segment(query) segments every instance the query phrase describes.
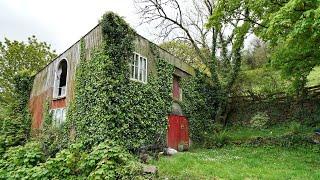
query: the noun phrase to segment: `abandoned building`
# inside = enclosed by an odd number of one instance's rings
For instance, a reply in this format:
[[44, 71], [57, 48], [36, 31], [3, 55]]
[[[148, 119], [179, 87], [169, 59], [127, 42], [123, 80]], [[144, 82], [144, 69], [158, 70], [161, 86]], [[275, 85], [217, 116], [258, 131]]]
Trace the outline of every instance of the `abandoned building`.
[[[50, 109], [53, 115], [53, 119], [56, 124], [62, 124], [66, 119], [66, 113], [68, 106], [74, 95], [75, 73], [80, 60], [80, 40], [79, 40], [36, 74], [30, 98], [30, 111], [32, 115], [32, 129], [40, 129], [43, 121], [45, 104], [49, 102]], [[155, 63], [156, 59], [151, 52], [150, 42], [141, 36], [137, 35], [134, 44], [134, 53], [132, 61], [130, 65], [132, 69], [130, 79], [142, 83], [148, 83], [148, 76], [155, 71]], [[182, 101], [182, 91], [179, 84], [180, 79], [187, 76], [194, 75], [194, 69], [183, 61], [175, 57], [166, 51], [157, 46], [159, 50], [161, 58], [175, 67], [172, 85], [173, 103], [172, 114], [183, 116], [179, 105], [173, 101]], [[90, 59], [90, 52], [91, 52], [102, 43], [102, 27], [98, 24], [82, 38], [84, 42], [86, 59]]]

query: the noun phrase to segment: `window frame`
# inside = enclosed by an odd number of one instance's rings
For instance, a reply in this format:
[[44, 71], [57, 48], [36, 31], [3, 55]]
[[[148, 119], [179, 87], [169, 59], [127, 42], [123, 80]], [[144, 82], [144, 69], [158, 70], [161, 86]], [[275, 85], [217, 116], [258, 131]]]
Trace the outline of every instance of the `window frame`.
[[[147, 84], [148, 80], [148, 59], [140, 54], [136, 52], [134, 52], [132, 56], [133, 56], [131, 60], [130, 61], [129, 65], [130, 69], [130, 80], [142, 83]], [[141, 60], [145, 60], [145, 69], [142, 69]], [[144, 75], [144, 82], [142, 77], [140, 79], [141, 71], [145, 71], [142, 75], [143, 77]], [[136, 57], [138, 57], [138, 65], [135, 65]], [[138, 71], [137, 75], [137, 78], [135, 78], [136, 74], [136, 67]], [[132, 69], [133, 67], [133, 71]]]
[[[55, 64], [54, 78], [53, 81], [54, 79], [53, 88], [53, 100], [66, 98], [67, 94], [68, 84], [69, 71], [68, 70], [69, 66], [69, 62], [68, 62], [67, 58], [62, 58], [58, 61], [59, 62]], [[59, 68], [60, 65], [62, 61], [66, 61], [67, 65], [67, 73], [66, 78], [65, 93], [59, 96], [57, 92], [59, 91], [59, 84], [57, 84], [57, 75]]]
[[[52, 109], [51, 108], [50, 113], [52, 116], [52, 125], [54, 125], [58, 127], [65, 123], [66, 122], [66, 118], [67, 108], [54, 108], [56, 109]], [[60, 121], [58, 122], [57, 123], [56, 113], [58, 110], [62, 111], [62, 116]]]

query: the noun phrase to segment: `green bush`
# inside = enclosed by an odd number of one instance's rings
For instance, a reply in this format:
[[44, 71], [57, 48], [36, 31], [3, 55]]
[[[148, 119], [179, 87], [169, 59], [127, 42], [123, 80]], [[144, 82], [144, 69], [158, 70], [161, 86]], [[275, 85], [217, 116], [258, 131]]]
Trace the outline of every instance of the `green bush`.
[[1, 114], [0, 119], [0, 130], [1, 136], [0, 153], [6, 149], [12, 146], [16, 146], [21, 145], [25, 143], [29, 137], [31, 125], [31, 117], [28, 108], [28, 103], [29, 97], [31, 90], [33, 79], [30, 72], [26, 71], [19, 72], [14, 76], [13, 93], [15, 94], [14, 98], [9, 101], [11, 103], [1, 104], [0, 112], [5, 114]]
[[95, 147], [89, 155], [84, 158], [80, 164], [81, 169], [84, 175], [88, 175], [89, 179], [133, 179], [136, 177], [141, 175], [141, 166], [134, 159], [131, 155], [122, 148], [114, 143], [115, 142], [107, 141], [102, 143]]
[[44, 120], [42, 124], [42, 128], [39, 131], [39, 135], [35, 137], [36, 140], [40, 142], [42, 149], [46, 156], [47, 157], [54, 157], [56, 153], [69, 146], [67, 142], [66, 144], [66, 140], [63, 128], [62, 126], [57, 126], [52, 123], [53, 118], [51, 113], [49, 113], [49, 104], [46, 104], [46, 107], [44, 111]]
[[251, 119], [250, 122], [250, 126], [254, 128], [262, 128], [266, 127], [266, 126], [270, 119], [268, 115], [264, 112], [260, 112], [256, 113]]
[[6, 139], [4, 135], [0, 135], [0, 156], [2, 156], [2, 155], [6, 150]]
[[227, 145], [231, 142], [231, 138], [230, 137], [225, 131], [222, 131], [217, 133], [207, 134], [203, 135], [203, 141], [202, 146], [206, 148], [220, 148]]
[[35, 166], [42, 162], [44, 162], [45, 158], [45, 157], [42, 151], [39, 143], [35, 142], [30, 142], [22, 146], [18, 146], [9, 148], [3, 156], [3, 157], [0, 161], [0, 179], [6, 179], [11, 176], [7, 176], [11, 173], [15, 173], [18, 170], [22, 168], [30, 168]]
[[301, 123], [300, 123], [296, 121], [292, 121], [291, 123], [290, 121], [289, 128], [290, 133], [294, 134], [298, 134], [302, 131], [302, 127]]
[[[141, 166], [135, 158], [122, 147], [111, 141], [105, 141], [89, 151], [87, 151], [85, 146], [80, 143], [71, 145], [70, 147], [61, 151], [53, 158], [49, 158], [46, 162], [39, 164], [39, 160], [31, 157], [39, 157], [31, 153], [27, 153], [29, 158], [24, 158], [25, 164], [22, 163], [22, 158], [17, 158], [20, 160], [15, 164], [15, 168], [0, 168], [0, 179], [74, 179], [136, 179], [141, 177]], [[22, 152], [14, 149], [15, 153], [7, 154], [11, 156], [10, 160]], [[6, 164], [16, 162], [11, 160], [9, 161], [5, 161]], [[36, 150], [41, 150], [39, 144]], [[35, 159], [32, 161], [28, 160], [30, 159]]]

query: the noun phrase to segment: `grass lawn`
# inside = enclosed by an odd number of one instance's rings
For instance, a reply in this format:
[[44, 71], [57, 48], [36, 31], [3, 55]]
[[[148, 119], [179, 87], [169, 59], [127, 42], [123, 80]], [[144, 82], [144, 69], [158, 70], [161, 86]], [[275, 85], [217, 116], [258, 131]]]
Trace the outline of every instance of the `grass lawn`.
[[307, 86], [311, 87], [312, 86], [320, 85], [320, 78], [319, 80], [320, 74], [320, 66], [315, 67], [313, 70], [312, 70], [307, 78], [308, 78]]
[[186, 152], [180, 153], [172, 157], [164, 157], [157, 161], [153, 162], [159, 169], [160, 179], [168, 178], [171, 179], [248, 179], [320, 179], [320, 153], [306, 148], [287, 149], [279, 147], [237, 147], [229, 146], [224, 148], [208, 150], [209, 149], [197, 149]]
[[[280, 124], [264, 129], [257, 129], [246, 127], [237, 127], [227, 128], [225, 132], [231, 139], [233, 141], [240, 140], [249, 139], [257, 137], [274, 137], [284, 135], [289, 133], [292, 132], [292, 127], [291, 129], [290, 124]], [[314, 128], [300, 125], [299, 129], [299, 133], [301, 134], [310, 135], [314, 133]]]

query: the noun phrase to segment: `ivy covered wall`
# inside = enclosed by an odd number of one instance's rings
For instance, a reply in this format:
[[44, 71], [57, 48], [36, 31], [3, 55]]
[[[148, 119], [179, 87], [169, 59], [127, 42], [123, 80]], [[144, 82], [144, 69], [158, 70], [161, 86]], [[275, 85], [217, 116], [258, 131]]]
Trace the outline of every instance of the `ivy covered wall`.
[[[99, 143], [107, 139], [115, 140], [129, 149], [136, 149], [141, 147], [155, 144], [160, 145], [165, 143], [167, 122], [167, 115], [171, 112], [172, 102], [171, 92], [172, 90], [172, 75], [175, 68], [160, 58], [159, 52], [155, 46], [150, 43], [150, 51], [155, 59], [151, 60], [154, 64], [156, 73], [148, 73], [148, 83], [142, 83], [129, 80], [129, 61], [132, 56], [134, 49], [135, 32], [131, 29], [125, 21], [118, 16], [112, 13], [106, 13], [100, 23], [101, 23], [104, 43], [101, 48], [97, 48], [90, 54], [91, 60], [85, 60], [86, 54], [82, 53], [79, 67], [77, 68], [75, 84], [74, 99], [69, 108], [66, 126], [67, 130], [75, 130], [75, 141], [85, 142], [86, 145], [91, 146]], [[86, 47], [83, 40], [81, 48]]]
[[214, 126], [216, 123], [214, 122], [216, 109], [217, 107], [216, 101], [218, 97], [217, 89], [214, 88], [214, 83], [209, 81], [209, 78], [201, 72], [197, 71], [195, 75], [191, 77], [182, 79], [181, 85], [183, 90], [183, 101], [180, 103], [185, 115], [188, 117], [190, 129], [190, 137], [193, 142], [197, 143], [201, 143], [205, 136], [214, 132]]

